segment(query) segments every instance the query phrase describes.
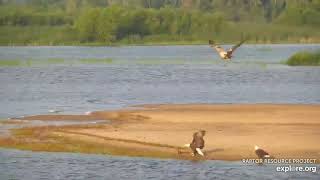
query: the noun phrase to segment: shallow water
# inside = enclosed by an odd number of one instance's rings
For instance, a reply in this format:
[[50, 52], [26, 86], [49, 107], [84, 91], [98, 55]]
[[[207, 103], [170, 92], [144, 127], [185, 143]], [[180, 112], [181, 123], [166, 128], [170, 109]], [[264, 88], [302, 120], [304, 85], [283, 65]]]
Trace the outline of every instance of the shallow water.
[[[284, 60], [297, 51], [319, 49], [320, 45], [243, 45], [236, 53], [232, 62], [226, 63], [219, 60], [215, 53], [208, 46], [154, 46], [146, 47], [142, 46], [122, 47], [0, 47], [0, 118], [16, 117], [25, 115], [46, 114], [51, 110], [56, 110], [60, 113], [82, 113], [89, 111], [119, 108], [139, 104], [164, 103], [289, 103], [320, 104], [320, 67], [290, 67], [283, 64]], [[37, 153], [21, 151], [0, 149], [0, 179], [227, 179], [231, 178], [240, 179], [320, 179], [319, 166], [317, 173], [303, 172], [290, 172], [284, 173], [276, 172], [275, 167], [270, 165], [265, 166], [245, 165], [240, 162], [206, 161], [197, 163], [188, 161], [164, 160], [61, 153]], [[7, 61], [17, 61], [12, 64]]]
[[98, 124], [103, 124], [108, 123], [111, 121], [103, 120], [91, 120], [87, 121], [81, 120], [83, 121], [72, 120], [68, 120], [60, 121], [62, 120], [55, 121], [31, 120], [33, 121], [27, 120], [16, 120], [15, 119], [16, 123], [10, 124], [11, 123], [6, 123], [0, 124], [0, 136], [10, 136], [10, 130], [15, 129], [26, 128], [30, 127], [49, 126], [58, 126], [75, 125], [79, 125]]
[[1, 171], [0, 175], [0, 179], [22, 179], [26, 180], [43, 179], [79, 179], [83, 180], [92, 179], [128, 179], [132, 180], [139, 179], [182, 179], [186, 180], [203, 179], [241, 179], [245, 180], [256, 179], [305, 179], [319, 179], [319, 165], [317, 173], [307, 172], [277, 172], [275, 165], [265, 165], [261, 166], [255, 165], [248, 165], [237, 162], [209, 161], [198, 162], [170, 160], [164, 160], [140, 158], [117, 157], [98, 155], [89, 155], [66, 153], [37, 153], [25, 151], [10, 150], [0, 149], [0, 158], [1, 156], [0, 167]]

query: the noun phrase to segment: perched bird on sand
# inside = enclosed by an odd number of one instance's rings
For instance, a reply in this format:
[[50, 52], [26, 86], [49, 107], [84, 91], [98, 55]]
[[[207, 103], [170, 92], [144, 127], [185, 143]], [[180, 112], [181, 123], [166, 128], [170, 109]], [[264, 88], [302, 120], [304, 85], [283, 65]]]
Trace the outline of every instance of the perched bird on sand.
[[191, 143], [190, 144], [186, 144], [183, 146], [188, 147], [190, 147], [193, 153], [191, 154], [194, 156], [198, 154], [202, 156], [204, 156], [204, 153], [200, 150], [204, 148], [205, 144], [203, 137], [205, 136], [206, 131], [202, 130], [199, 131], [194, 133], [193, 135], [193, 139]]
[[91, 111], [87, 111], [86, 113], [85, 111], [85, 115], [91, 115], [93, 113]]
[[47, 112], [52, 113], [58, 113], [63, 111], [61, 110], [51, 109]]
[[269, 153], [255, 145], [255, 147], [254, 147], [256, 155], [261, 159], [271, 158], [271, 155], [270, 157]]
[[210, 47], [211, 47], [217, 51], [220, 57], [224, 60], [231, 60], [233, 52], [239, 47], [247, 40], [245, 39], [243, 40], [237, 44], [233, 46], [233, 47], [226, 51], [221, 47], [220, 46], [215, 44], [212, 40], [209, 40], [209, 43]]

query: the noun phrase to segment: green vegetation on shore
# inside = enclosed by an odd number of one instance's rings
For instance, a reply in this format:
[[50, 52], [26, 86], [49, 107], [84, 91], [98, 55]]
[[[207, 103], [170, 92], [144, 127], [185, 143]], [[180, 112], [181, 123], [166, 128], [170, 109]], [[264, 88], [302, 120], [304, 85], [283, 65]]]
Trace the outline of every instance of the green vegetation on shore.
[[145, 45], [154, 44], [205, 44], [209, 38], [222, 43], [233, 43], [244, 37], [249, 38], [248, 43], [313, 43], [320, 42], [320, 18], [320, 0], [309, 1], [293, 0], [254, 0], [248, 1], [226, 0], [124, 0], [120, 1], [108, 0], [58, 0], [54, 1], [32, 0], [20, 0], [10, 1], [0, 0], [0, 45], [110, 45], [141, 44]]
[[299, 52], [291, 56], [285, 63], [291, 66], [320, 66], [320, 51], [316, 51], [318, 52]]
[[86, 64], [109, 64], [113, 63], [113, 60], [110, 58], [101, 59], [101, 58], [80, 59], [73, 59], [75, 60], [70, 59], [66, 60], [67, 59], [57, 58], [51, 58], [47, 59], [28, 59], [24, 60], [12, 59], [0, 59], [0, 68], [1, 66], [8, 67], [29, 67], [40, 66], [59, 65], [67, 65]]

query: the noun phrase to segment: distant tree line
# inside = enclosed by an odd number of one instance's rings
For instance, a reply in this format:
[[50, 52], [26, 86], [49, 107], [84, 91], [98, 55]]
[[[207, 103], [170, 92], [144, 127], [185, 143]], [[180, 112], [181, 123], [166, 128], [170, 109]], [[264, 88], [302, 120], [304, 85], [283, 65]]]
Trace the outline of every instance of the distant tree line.
[[160, 34], [175, 35], [197, 34], [206, 33], [219, 33], [225, 24], [224, 18], [220, 14], [202, 13], [198, 11], [191, 12], [180, 9], [162, 8], [158, 10], [150, 9], [138, 9], [129, 11], [125, 8], [117, 6], [111, 6], [106, 8], [95, 8], [85, 11], [76, 21], [75, 26], [79, 31], [80, 39], [84, 41], [102, 41], [106, 42], [119, 40], [126, 37], [140, 39], [148, 35]]
[[[140, 40], [147, 36], [159, 36], [184, 37], [188, 36], [193, 37], [208, 37], [211, 35], [225, 35], [223, 31], [230, 29], [236, 24], [244, 24], [251, 28], [256, 28], [260, 24], [271, 24], [274, 26], [281, 26], [285, 25], [293, 27], [305, 26], [315, 28], [320, 28], [320, 0], [9, 0], [0, 0], [0, 26], [63, 26], [68, 27], [77, 33], [78, 40], [82, 42], [99, 42], [112, 43], [127, 38], [134, 40]], [[288, 37], [291, 32], [287, 32], [281, 37]]]
[[35, 7], [42, 10], [47, 9], [66, 12], [67, 14], [72, 15], [78, 14], [82, 10], [88, 8], [103, 8], [115, 5], [121, 6], [128, 10], [139, 8], [157, 9], [166, 8], [181, 8], [189, 11], [198, 10], [202, 12], [215, 13], [222, 13], [226, 20], [239, 21], [250, 21], [254, 20], [260, 22], [264, 21], [271, 22], [280, 18], [285, 22], [293, 23], [297, 22], [298, 23], [315, 24], [319, 23], [320, 0], [9, 0], [0, 0], [0, 5], [22, 5], [31, 7]]

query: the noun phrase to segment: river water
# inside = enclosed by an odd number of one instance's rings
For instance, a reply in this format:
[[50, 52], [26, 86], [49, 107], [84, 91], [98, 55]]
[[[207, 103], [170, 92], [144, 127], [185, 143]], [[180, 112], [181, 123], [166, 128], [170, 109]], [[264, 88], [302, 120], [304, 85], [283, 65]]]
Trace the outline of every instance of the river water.
[[[29, 115], [46, 114], [51, 110], [69, 114], [82, 114], [87, 111], [113, 109], [140, 104], [175, 103], [289, 103], [320, 104], [320, 67], [290, 67], [282, 63], [289, 57], [296, 52], [304, 50], [310, 51], [320, 49], [320, 45], [293, 45], [244, 45], [238, 49], [233, 60], [227, 63], [220, 60], [215, 53], [207, 46], [141, 46], [119, 47], [0, 47], [0, 119]], [[0, 179], [227, 179], [231, 177], [242, 179], [320, 179], [319, 166], [317, 173], [305, 172], [291, 172], [284, 173], [276, 172], [274, 166], [269, 165], [263, 166], [245, 165], [239, 162], [208, 161], [204, 162], [197, 162], [104, 156], [94, 155], [56, 153], [35, 153], [31, 152], [0, 149]]]

